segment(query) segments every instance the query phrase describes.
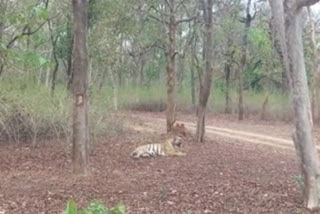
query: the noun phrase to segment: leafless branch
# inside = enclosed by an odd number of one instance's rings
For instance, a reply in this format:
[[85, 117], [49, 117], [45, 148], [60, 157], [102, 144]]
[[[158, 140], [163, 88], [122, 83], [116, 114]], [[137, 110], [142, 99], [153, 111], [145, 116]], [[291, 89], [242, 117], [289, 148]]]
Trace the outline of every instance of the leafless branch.
[[175, 58], [176, 54], [177, 55], [183, 56], [177, 51], [175, 51], [172, 57], [173, 58]]
[[151, 8], [149, 9], [152, 9], [156, 12], [160, 14], [160, 15], [167, 16], [169, 17], [170, 15], [159, 10], [154, 6], [153, 5], [149, 7]]
[[37, 28], [32, 31], [28, 31], [28, 29], [29, 25], [27, 23], [24, 27], [21, 33], [13, 37], [8, 43], [6, 47], [9, 49], [10, 48], [11, 48], [15, 41], [20, 38], [24, 36], [29, 36], [39, 31], [48, 21], [49, 20], [53, 19], [59, 16], [60, 14], [60, 13], [55, 16], [50, 18], [44, 22], [40, 24]]
[[152, 15], [149, 15], [147, 16], [161, 23], [168, 24], [166, 25], [170, 24], [165, 20], [163, 20], [157, 17]]
[[189, 22], [195, 19], [197, 16], [192, 16], [194, 17], [191, 17], [183, 19], [177, 20], [176, 23], [177, 25], [184, 22]]
[[172, 5], [171, 4], [168, 0], [164, 0], [167, 6], [171, 9], [172, 9]]
[[306, 6], [310, 6], [315, 4], [320, 1], [320, 0], [297, 0], [297, 8], [301, 8]]
[[183, 3], [187, 0], [182, 0], [179, 2], [178, 3], [175, 9], [175, 12], [178, 10], [181, 5], [183, 5]]

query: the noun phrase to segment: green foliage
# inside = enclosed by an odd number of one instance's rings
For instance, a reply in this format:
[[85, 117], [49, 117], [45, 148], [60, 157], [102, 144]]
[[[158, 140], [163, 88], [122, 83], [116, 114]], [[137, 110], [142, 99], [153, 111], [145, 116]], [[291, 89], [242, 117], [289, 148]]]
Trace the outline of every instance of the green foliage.
[[[38, 85], [24, 79], [20, 80], [14, 79], [1, 80], [0, 89], [0, 139], [6, 139], [8, 143], [15, 142], [31, 142], [36, 143], [38, 139], [48, 139], [52, 138], [61, 139], [69, 138], [71, 134], [71, 96], [65, 88], [58, 85], [54, 97], [52, 97], [50, 89], [42, 85]], [[121, 134], [125, 132], [125, 128], [122, 121], [111, 115], [108, 101], [101, 95], [95, 91], [90, 101], [89, 118], [90, 132], [93, 137], [97, 136], [106, 135], [111, 136]]]
[[98, 202], [90, 203], [90, 204], [87, 208], [80, 210], [82, 209], [78, 209], [76, 203], [72, 201], [67, 202], [67, 206], [64, 212], [64, 214], [125, 214], [126, 212], [125, 206], [123, 204], [119, 204], [114, 207], [110, 208], [106, 208], [102, 203], [96, 203]]

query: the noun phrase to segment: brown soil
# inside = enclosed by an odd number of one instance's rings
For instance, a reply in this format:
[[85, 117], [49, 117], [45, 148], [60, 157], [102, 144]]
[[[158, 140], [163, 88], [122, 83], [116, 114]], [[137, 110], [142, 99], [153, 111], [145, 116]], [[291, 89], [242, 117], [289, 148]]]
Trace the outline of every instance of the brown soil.
[[129, 213], [193, 213], [251, 213], [308, 213], [302, 206], [302, 201], [299, 178], [294, 151], [256, 144], [245, 144], [235, 139], [221, 137], [212, 135], [205, 144], [198, 144], [188, 143], [183, 145], [183, 150], [189, 154], [185, 157], [162, 157], [151, 159], [134, 160], [129, 158], [130, 152], [139, 144], [161, 141], [161, 136], [151, 131], [145, 132], [133, 132], [117, 137], [100, 139], [93, 149], [90, 155], [91, 174], [86, 177], [76, 177], [71, 175], [71, 164], [63, 146], [55, 142], [47, 142], [34, 149], [24, 146], [15, 146], [1, 145], [0, 154], [0, 210], [6, 210], [5, 214], [18, 213], [34, 214], [39, 213], [61, 213], [68, 199], [73, 199], [82, 206], [88, 205], [92, 200], [98, 200], [110, 206], [120, 202], [125, 204]]

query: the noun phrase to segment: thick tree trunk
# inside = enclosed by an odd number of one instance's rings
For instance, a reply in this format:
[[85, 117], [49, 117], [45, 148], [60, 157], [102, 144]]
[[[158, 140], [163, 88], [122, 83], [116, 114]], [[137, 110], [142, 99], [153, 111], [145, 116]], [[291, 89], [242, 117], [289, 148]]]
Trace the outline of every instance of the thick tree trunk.
[[72, 154], [73, 162], [73, 169], [75, 174], [86, 174], [88, 165], [88, 143], [89, 139], [88, 130], [88, 97], [87, 93], [88, 81], [88, 64], [87, 41], [87, 6], [88, 8], [87, 0], [72, 0], [73, 5], [74, 23], [73, 22], [74, 30], [74, 34], [73, 67], [72, 65], [73, 70], [72, 87], [74, 104], [73, 102], [73, 156]]
[[304, 180], [304, 201], [307, 208], [312, 209], [320, 207], [320, 164], [319, 159], [315, 145], [313, 141], [312, 128], [312, 123], [310, 103], [304, 57], [302, 37], [302, 10], [303, 6], [307, 6], [317, 2], [313, 0], [302, 0], [298, 1], [292, 0], [286, 0], [284, 4], [278, 0], [269, 0], [277, 25], [278, 38], [280, 38], [283, 53], [287, 53], [284, 56], [287, 73], [290, 75], [291, 89], [291, 96], [293, 108], [293, 112], [295, 117], [295, 133], [293, 137], [294, 142], [298, 158], [299, 159]]
[[310, 208], [319, 207], [320, 203], [320, 166], [317, 152], [312, 135], [312, 124], [309, 117], [310, 107], [310, 101], [308, 93], [308, 87], [304, 61], [302, 37], [302, 32], [301, 21], [302, 13], [300, 8], [296, 15], [291, 16], [287, 27], [289, 60], [291, 58], [290, 69], [292, 73], [292, 81], [294, 114], [296, 117], [295, 122], [296, 132], [294, 138], [295, 145], [302, 162], [302, 171], [304, 175], [305, 186], [304, 193], [306, 205]]
[[169, 33], [169, 40], [167, 58], [167, 107], [166, 112], [167, 128], [167, 132], [170, 132], [176, 120], [176, 105], [175, 101], [176, 85], [175, 59], [176, 34], [176, 25], [175, 10], [174, 12], [175, 6], [175, 0], [170, 0], [170, 6]]
[[308, 9], [310, 24], [311, 22], [311, 31], [312, 49], [313, 53], [312, 54], [312, 65], [311, 84], [310, 86], [311, 90], [311, 103], [312, 115], [313, 121], [317, 121], [319, 117], [319, 106], [317, 96], [318, 98], [318, 84], [317, 84], [319, 80], [318, 69], [318, 58], [319, 58], [318, 54], [316, 38], [316, 31], [315, 22], [312, 16], [312, 13], [310, 7]]
[[213, 0], [202, 0], [202, 4], [204, 13], [205, 27], [205, 40], [203, 49], [204, 53], [205, 67], [204, 78], [202, 78], [202, 83], [203, 87], [200, 88], [199, 103], [197, 122], [196, 134], [196, 138], [197, 142], [203, 142], [204, 138], [205, 130], [205, 119], [207, 104], [210, 93], [212, 82], [213, 69], [212, 66], [212, 16]]

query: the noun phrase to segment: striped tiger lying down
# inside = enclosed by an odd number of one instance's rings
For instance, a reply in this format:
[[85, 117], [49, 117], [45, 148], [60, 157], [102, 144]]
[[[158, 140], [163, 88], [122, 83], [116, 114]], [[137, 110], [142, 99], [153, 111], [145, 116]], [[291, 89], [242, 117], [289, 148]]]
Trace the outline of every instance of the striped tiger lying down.
[[137, 147], [131, 154], [132, 159], [133, 158], [148, 157], [163, 156], [185, 156], [186, 154], [179, 151], [177, 151], [177, 148], [181, 147], [182, 139], [181, 137], [176, 136], [168, 139], [163, 143], [152, 144], [148, 144]]

